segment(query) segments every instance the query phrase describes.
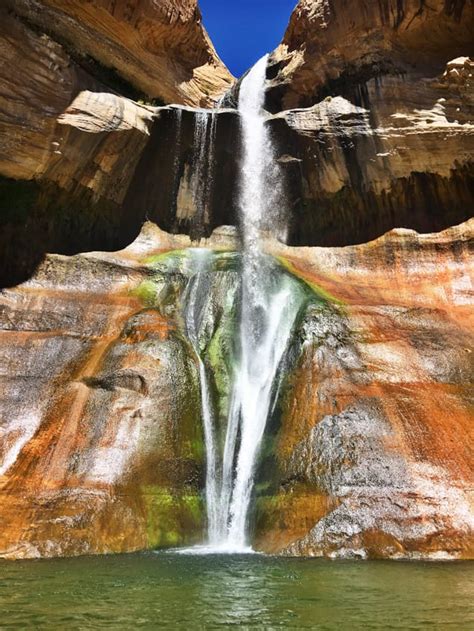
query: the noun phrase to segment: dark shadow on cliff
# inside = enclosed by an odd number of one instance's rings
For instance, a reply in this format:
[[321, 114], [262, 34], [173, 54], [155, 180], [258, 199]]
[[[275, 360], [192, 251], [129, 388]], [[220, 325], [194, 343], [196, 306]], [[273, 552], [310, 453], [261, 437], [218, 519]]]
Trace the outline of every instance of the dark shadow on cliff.
[[[213, 115], [209, 111], [206, 129], [201, 181], [196, 179], [196, 112], [190, 109], [162, 108], [154, 121], [149, 139], [139, 160], [124, 200], [120, 205], [103, 197], [97, 199], [91, 190], [73, 182], [67, 191], [48, 181], [23, 181], [0, 178], [0, 287], [13, 286], [30, 278], [47, 252], [69, 255], [93, 250], [114, 251], [126, 247], [137, 237], [144, 222], [150, 220], [169, 233], [187, 233], [195, 240], [207, 237], [220, 225], [237, 225], [240, 151], [240, 133], [238, 115], [229, 109]], [[389, 178], [387, 187], [377, 192], [364, 177], [360, 156], [376, 157], [382, 150], [372, 134], [357, 141], [338, 132], [333, 135], [334, 140], [293, 131], [282, 117], [271, 122], [278, 159], [287, 179], [288, 244], [300, 246], [344, 246], [368, 242], [395, 228], [408, 228], [423, 233], [440, 231], [469, 219], [474, 205], [474, 163], [455, 164], [449, 175], [414, 171], [405, 177]], [[333, 163], [347, 170], [349, 180], [334, 193], [322, 190], [317, 175]]]
[[203, 128], [203, 147], [197, 147], [196, 140], [199, 135], [199, 114], [192, 110], [163, 109], [154, 124], [149, 141], [141, 157], [124, 202], [125, 207], [132, 216], [144, 216], [168, 232], [189, 234], [193, 240], [209, 237], [215, 228], [222, 225], [235, 225], [238, 217], [237, 202], [239, 181], [240, 131], [236, 112], [224, 111], [212, 116], [211, 112], [202, 111], [208, 119]]
[[30, 278], [47, 253], [56, 253], [69, 255], [96, 250], [115, 251], [127, 246], [136, 238], [146, 217], [130, 214], [125, 206], [120, 206], [104, 199], [95, 200], [91, 191], [77, 185], [73, 193], [64, 191], [51, 182], [22, 181], [0, 177], [0, 287], [14, 286]]
[[365, 243], [381, 236], [394, 228], [412, 229], [420, 233], [438, 232], [472, 218], [474, 181], [474, 167], [471, 163], [451, 171], [449, 178], [434, 173], [412, 172], [409, 177], [397, 179], [392, 182], [390, 189], [377, 193], [372, 190], [360, 191], [347, 186], [332, 195], [324, 195], [307, 198], [299, 185], [300, 195], [295, 190], [289, 230], [288, 244], [296, 246], [315, 246], [338, 247]]

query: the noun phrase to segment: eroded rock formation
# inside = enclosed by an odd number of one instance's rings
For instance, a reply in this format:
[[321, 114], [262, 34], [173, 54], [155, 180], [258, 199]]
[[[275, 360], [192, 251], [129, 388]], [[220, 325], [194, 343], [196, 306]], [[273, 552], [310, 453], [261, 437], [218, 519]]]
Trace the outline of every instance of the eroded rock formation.
[[102, 0], [98, 2], [53, 0], [8, 0], [3, 4], [29, 25], [45, 33], [63, 45], [79, 62], [87, 64], [113, 81], [114, 77], [127, 82], [131, 88], [148, 99], [157, 99], [162, 102], [201, 106], [209, 106], [231, 85], [232, 77], [217, 55], [202, 24], [202, 19], [196, 0], [163, 0], [156, 2], [149, 0]]
[[201, 541], [203, 526], [201, 499], [203, 453], [199, 409], [199, 389], [196, 370], [188, 346], [165, 309], [148, 308], [146, 282], [153, 272], [142, 260], [168, 246], [166, 238], [148, 243], [146, 231], [141, 241], [120, 255], [97, 254], [47, 257], [32, 280], [14, 290], [2, 293], [2, 410], [2, 488], [0, 496], [2, 518], [1, 553], [12, 558], [126, 551], [158, 545], [173, 545]]
[[474, 94], [472, 56], [474, 37], [474, 9], [472, 3], [438, 1], [428, 4], [415, 0], [371, 2], [360, 0], [328, 2], [324, 0], [301, 0], [293, 13], [283, 41], [270, 58], [268, 108], [286, 119], [292, 132], [282, 144], [282, 154], [291, 154], [287, 164], [293, 173], [293, 207], [294, 217], [290, 239], [293, 243], [338, 245], [361, 242], [377, 237], [393, 227], [405, 227], [422, 231], [439, 230], [471, 217], [473, 205], [472, 156], [474, 149], [472, 130]]
[[[471, 77], [474, 65], [467, 57], [448, 64], [445, 72], [436, 78], [407, 81], [402, 77], [386, 76], [369, 81], [355, 90], [352, 97], [328, 97], [310, 108], [290, 110], [277, 115], [271, 123], [280, 142], [282, 161], [288, 172], [291, 202], [291, 223], [290, 242], [297, 244], [343, 245], [363, 242], [381, 235], [394, 227], [404, 227], [426, 232], [441, 230], [471, 217], [474, 204], [473, 190], [474, 114], [474, 88]], [[453, 71], [456, 79], [449, 79]]]
[[[228, 88], [232, 78], [216, 55], [201, 24], [200, 14], [195, 2], [157, 3], [23, 2], [7, 2], [0, 10], [0, 212], [0, 286], [11, 285], [28, 277], [47, 251], [69, 253], [94, 249], [117, 249], [131, 242], [137, 235], [146, 215], [134, 216], [123, 202], [141, 154], [148, 140], [154, 108], [143, 102], [174, 102], [208, 106]], [[127, 98], [141, 98], [140, 104]]]
[[295, 367], [288, 378], [287, 392], [282, 401], [280, 421], [274, 427], [276, 462], [267, 462], [266, 478], [272, 480], [267, 496], [260, 497], [257, 531], [261, 548], [289, 554], [374, 557], [470, 558], [473, 553], [472, 457], [469, 446], [472, 434], [472, 222], [443, 232], [424, 236], [405, 230], [392, 231], [373, 243], [340, 249], [287, 249], [285, 254], [293, 271], [332, 296], [328, 305], [308, 312], [299, 337]]
[[[259, 478], [255, 528], [257, 548], [278, 553], [375, 556], [446, 556], [461, 558], [472, 556], [473, 519], [469, 493], [472, 476], [469, 446], [472, 364], [472, 293], [469, 252], [472, 225], [466, 224], [439, 234], [422, 236], [410, 231], [395, 231], [373, 243], [341, 249], [291, 248], [270, 242], [266, 247], [313, 291], [314, 299], [297, 331], [276, 414], [270, 424]], [[184, 333], [182, 315], [187, 237], [170, 237], [148, 223], [137, 241], [122, 252], [48, 257], [30, 281], [2, 294], [2, 467], [0, 552], [10, 558], [123, 551], [201, 541], [203, 536], [203, 445], [196, 360]], [[202, 245], [227, 252], [236, 245], [224, 231]], [[221, 264], [223, 282], [213, 283], [217, 304], [225, 304], [225, 286], [234, 291]], [[223, 350], [221, 331], [210, 346], [217, 367]], [[206, 327], [221, 326], [222, 316], [217, 309]]]
[[[146, 217], [172, 232], [185, 232], [196, 238], [209, 235], [216, 226], [237, 223], [236, 198], [240, 144], [238, 115], [228, 110], [212, 115], [189, 109], [163, 109], [137, 103], [109, 91], [137, 96], [124, 82], [131, 62], [138, 63], [138, 48], [149, 44], [154, 55], [162, 54], [169, 21], [172, 33], [192, 33], [190, 42], [205, 39], [197, 15], [188, 5], [151, 7], [143, 3], [127, 7], [84, 3], [44, 3], [20, 1], [10, 5], [14, 11], [2, 13], [2, 69], [0, 167], [0, 189], [2, 216], [0, 285], [12, 285], [28, 277], [46, 252], [72, 253], [93, 249], [117, 249], [133, 241]], [[443, 229], [470, 218], [474, 202], [472, 176], [473, 128], [473, 63], [468, 57], [450, 58], [457, 53], [469, 54], [472, 10], [468, 4], [413, 7], [411, 3], [375, 5], [354, 2], [346, 8], [319, 2], [301, 2], [296, 9], [283, 44], [275, 51], [269, 71], [269, 107], [309, 106], [277, 113], [269, 122], [280, 150], [280, 161], [288, 177], [289, 243], [301, 245], [343, 245], [368, 241], [397, 226], [427, 232]], [[178, 37], [175, 48], [167, 46], [167, 65], [150, 68], [145, 54], [142, 68], [163, 73], [182, 90], [186, 84], [166, 70], [182, 46]], [[191, 57], [197, 65], [201, 54], [191, 43], [182, 63]], [[103, 46], [105, 39], [91, 36], [103, 31], [114, 37], [115, 45]], [[221, 81], [217, 63], [215, 77], [221, 93], [229, 83]], [[203, 176], [199, 168], [213, 184], [196, 185]], [[211, 101], [183, 97], [182, 101], [207, 103]], [[112, 77], [99, 63], [116, 70]], [[119, 54], [120, 47], [131, 49], [130, 55]], [[46, 17], [54, 26], [53, 31], [46, 29]], [[153, 45], [144, 37], [153, 33]], [[203, 142], [204, 155], [195, 142]], [[393, 67], [381, 62], [391, 58]]]
[[[210, 111], [191, 106], [209, 106], [232, 83], [203, 30], [196, 2], [84, 2], [7, 0], [0, 12], [0, 285], [12, 287], [0, 292], [0, 513], [0, 554], [9, 558], [119, 552], [203, 541], [204, 455], [197, 362], [183, 327], [183, 294], [189, 273], [186, 250], [224, 224], [237, 224], [236, 192], [239, 185], [240, 121], [234, 109]], [[430, 557], [469, 558], [473, 557], [472, 456], [469, 452], [472, 370], [472, 222], [462, 223], [472, 215], [473, 89], [472, 2], [334, 2], [301, 0], [283, 42], [272, 57], [268, 73], [268, 120], [287, 180], [288, 246], [268, 241], [267, 248], [314, 296], [295, 335], [276, 411], [269, 424], [260, 467], [253, 541], [259, 549], [283, 554], [376, 557]], [[212, 369], [215, 402], [223, 419], [229, 388], [233, 317], [225, 293], [237, 291], [232, 266], [238, 264], [232, 230], [220, 229], [199, 244], [221, 252], [215, 282], [210, 283], [207, 361]], [[234, 105], [238, 84], [226, 101]]]
[[272, 107], [279, 110], [310, 106], [331, 94], [347, 95], [348, 90], [371, 79], [388, 74], [413, 73], [425, 76], [433, 76], [451, 59], [473, 53], [474, 31], [474, 6], [464, 0], [435, 0], [429, 4], [422, 0], [381, 0], [375, 3], [368, 0], [300, 0], [294, 11], [282, 42], [273, 55], [273, 93], [269, 97]]

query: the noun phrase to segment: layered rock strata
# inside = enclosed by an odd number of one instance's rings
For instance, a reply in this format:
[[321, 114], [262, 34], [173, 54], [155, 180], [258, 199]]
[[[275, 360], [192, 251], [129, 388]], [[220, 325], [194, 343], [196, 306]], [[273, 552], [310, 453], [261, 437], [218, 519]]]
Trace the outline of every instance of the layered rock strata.
[[4, 4], [21, 19], [62, 44], [76, 60], [93, 68], [107, 79], [117, 78], [128, 83], [131, 89], [149, 99], [157, 99], [165, 103], [176, 103], [198, 106], [210, 106], [231, 84], [233, 78], [219, 58], [202, 24], [202, 19], [196, 0], [168, 0], [157, 2], [149, 0], [102, 0], [98, 2], [53, 0], [7, 0]]
[[[137, 236], [146, 215], [134, 216], [123, 203], [140, 157], [149, 138], [152, 116], [156, 108], [143, 104], [154, 100], [209, 105], [229, 86], [231, 78], [217, 57], [202, 27], [200, 15], [195, 2], [159, 4], [144, 2], [130, 4], [77, 2], [64, 3], [10, 2], [0, 9], [0, 223], [0, 286], [10, 285], [29, 277], [46, 251], [69, 253], [100, 248], [113, 250], [125, 246]], [[144, 77], [157, 91], [147, 91]], [[143, 97], [141, 102], [135, 102], [123, 96]], [[137, 79], [131, 86], [126, 79]]]
[[382, 0], [378, 2], [363, 0], [300, 0], [291, 16], [289, 25], [281, 44], [272, 55], [273, 92], [269, 98], [274, 109], [279, 110], [312, 106], [327, 95], [340, 94], [344, 97], [353, 86], [363, 84], [368, 80], [388, 74], [413, 73], [427, 77], [435, 75], [451, 59], [474, 53], [474, 6], [464, 0], [436, 0], [428, 4], [422, 0]]
[[[194, 239], [208, 236], [218, 225], [237, 223], [236, 192], [239, 182], [240, 126], [236, 112], [150, 107], [109, 92], [110, 77], [72, 54], [65, 38], [62, 45], [41, 31], [42, 18], [59, 9], [52, 1], [40, 12], [35, 2], [18, 3], [16, 15], [3, 11], [0, 45], [3, 58], [0, 127], [1, 286], [14, 284], [29, 277], [45, 252], [71, 253], [94, 249], [117, 249], [134, 240], [147, 217], [168, 231], [189, 233]], [[470, 218], [474, 202], [472, 190], [473, 112], [472, 60], [462, 56], [446, 63], [445, 55], [468, 50], [469, 6], [432, 13], [440, 25], [429, 47], [420, 35], [435, 23], [425, 10], [403, 30], [370, 9], [372, 36], [362, 41], [374, 54], [367, 58], [352, 45], [334, 66], [343, 75], [349, 63], [348, 53], [373, 61], [373, 75], [356, 74], [346, 82], [332, 83], [324, 73], [308, 75], [304, 87], [321, 86], [307, 98], [288, 100], [284, 103], [309, 103], [311, 107], [286, 110], [269, 119], [279, 150], [279, 160], [287, 176], [289, 243], [297, 245], [344, 245], [368, 241], [397, 226], [428, 232], [442, 229]], [[127, 13], [106, 4], [94, 8], [83, 2], [62, 5], [61, 19], [52, 22], [59, 33], [62, 20], [66, 20], [68, 37], [78, 36], [77, 49], [86, 54], [91, 28], [111, 30], [111, 22], [120, 21], [123, 46], [137, 44], [148, 14], [144, 4]], [[325, 60], [332, 40], [333, 17], [319, 33], [310, 29], [319, 12], [310, 10], [312, 17], [308, 22], [301, 6], [293, 15], [289, 33], [298, 31], [308, 44], [297, 58], [314, 67], [309, 44], [316, 35]], [[377, 71], [376, 59], [390, 51], [417, 50], [432, 54], [432, 63], [406, 67], [402, 74]], [[290, 62], [269, 81], [269, 105], [290, 68], [288, 78], [298, 91], [297, 68]], [[105, 63], [116, 48], [100, 47], [101, 38], [95, 38], [94, 54]], [[337, 11], [337, 29], [350, 27], [342, 9]], [[180, 10], [190, 19], [191, 13], [178, 6], [174, 20], [181, 25]], [[125, 38], [134, 28], [138, 39]], [[323, 93], [333, 95], [313, 104]], [[408, 35], [418, 23], [417, 37]], [[412, 10], [402, 9], [404, 21]], [[275, 64], [268, 73], [275, 75]]]
[[[286, 181], [286, 214], [289, 227], [288, 242], [295, 245], [321, 245], [338, 246], [368, 241], [395, 227], [411, 228], [423, 232], [437, 231], [468, 219], [474, 206], [472, 156], [474, 152], [474, 133], [473, 88], [469, 78], [474, 65], [467, 59], [449, 63], [445, 72], [435, 79], [419, 80], [416, 89], [398, 76], [369, 81], [353, 98], [330, 97], [311, 107], [285, 111], [269, 117], [268, 121], [278, 153], [277, 157]], [[225, 109], [207, 113], [194, 110], [161, 111], [160, 118], [154, 125], [151, 139], [141, 159], [125, 202], [133, 216], [147, 216], [168, 231], [189, 233], [195, 238], [208, 236], [217, 225], [237, 223], [240, 149], [240, 124], [234, 109]], [[207, 182], [204, 188], [196, 184], [204, 175]], [[168, 151], [173, 137], [177, 139], [173, 152]]]
[[295, 8], [283, 41], [269, 59], [267, 105], [269, 110], [282, 113], [293, 133], [282, 142], [282, 154], [290, 154], [286, 162], [292, 173], [293, 221], [290, 239], [291, 243], [339, 245], [362, 242], [380, 235], [394, 227], [412, 228], [421, 231], [440, 230], [470, 217], [474, 206], [472, 174], [473, 136], [473, 76], [474, 8], [472, 3], [437, 1], [428, 5], [417, 0], [370, 2], [359, 0], [328, 2], [324, 0], [301, 0]]
[[[204, 459], [197, 362], [184, 332], [182, 296], [191, 270], [186, 265], [191, 238], [166, 234], [146, 223], [136, 241], [120, 252], [44, 256], [45, 252], [71, 253], [122, 248], [134, 241], [147, 217], [166, 230], [204, 240], [220, 224], [237, 224], [236, 188], [239, 184], [240, 125], [236, 111], [155, 105], [161, 101], [210, 106], [232, 81], [206, 38], [195, 2], [72, 2], [9, 0], [0, 11], [0, 285], [13, 287], [0, 293], [0, 439], [1, 554], [9, 559], [114, 552], [202, 542], [205, 524], [203, 507]], [[473, 93], [472, 2], [329, 2], [302, 0], [294, 13], [285, 40], [272, 57], [269, 72], [269, 122], [288, 183], [289, 245], [350, 247], [290, 247], [269, 242], [267, 248], [313, 295], [292, 345], [275, 416], [270, 419], [260, 467], [253, 524], [254, 542], [259, 549], [283, 554], [376, 557], [473, 558], [472, 455], [468, 452], [472, 411], [472, 222], [439, 233], [420, 235], [400, 227], [431, 233], [464, 221], [472, 214]], [[222, 252], [214, 283], [210, 283], [209, 366], [215, 375], [214, 394], [222, 421], [228, 389], [230, 334], [221, 328], [235, 316], [224, 311], [226, 289], [237, 291], [229, 264], [236, 244], [229, 231], [220, 231], [200, 244]]]
[[403, 227], [425, 232], [441, 230], [471, 217], [474, 206], [473, 158], [474, 152], [474, 86], [471, 79], [474, 65], [468, 58], [464, 58], [448, 64], [446, 71], [437, 78], [406, 81], [403, 77], [387, 76], [369, 81], [354, 92], [351, 98], [329, 97], [310, 108], [290, 110], [279, 114], [270, 122], [280, 143], [281, 160], [288, 174], [290, 201], [290, 242], [296, 244], [342, 245], [370, 240], [395, 227]]

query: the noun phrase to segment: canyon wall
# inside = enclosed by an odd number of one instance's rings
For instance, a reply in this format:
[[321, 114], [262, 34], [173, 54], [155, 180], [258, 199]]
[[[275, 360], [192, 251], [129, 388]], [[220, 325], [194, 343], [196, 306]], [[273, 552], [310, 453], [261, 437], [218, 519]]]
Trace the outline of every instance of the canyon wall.
[[330, 96], [311, 107], [289, 110], [276, 115], [270, 123], [280, 144], [281, 160], [288, 172], [290, 202], [290, 243], [300, 245], [341, 245], [361, 243], [374, 238], [395, 227], [403, 227], [425, 232], [441, 230], [471, 218], [474, 205], [473, 155], [474, 151], [474, 88], [472, 81], [474, 63], [466, 57], [449, 63], [441, 75], [428, 79], [421, 77], [411, 81], [402, 76], [387, 76], [371, 79], [354, 90], [354, 97]]
[[145, 217], [133, 217], [123, 202], [140, 157], [148, 141], [156, 103], [175, 103], [209, 106], [231, 85], [232, 77], [218, 58], [203, 28], [196, 1], [159, 3], [146, 1], [123, 2], [43, 2], [15, 0], [4, 3], [0, 10], [0, 173], [0, 286], [13, 284], [28, 277], [47, 251], [69, 253], [94, 249], [116, 249], [130, 243], [138, 234]]
[[[234, 230], [218, 226], [238, 225], [237, 197], [241, 151], [240, 122], [234, 107], [239, 89], [209, 43], [195, 1], [70, 2], [55, 0], [6, 0], [0, 11], [0, 287], [0, 380], [0, 554], [8, 559], [115, 552], [202, 542], [205, 525], [203, 494], [205, 462], [197, 363], [183, 326], [182, 297], [189, 274], [186, 249], [204, 246], [224, 256], [211, 293], [209, 365], [215, 375], [214, 400], [225, 399], [227, 373], [225, 291], [234, 281], [225, 259], [237, 249]], [[266, 248], [313, 296], [293, 340], [275, 413], [270, 420], [259, 470], [253, 521], [254, 545], [260, 550], [284, 554], [374, 557], [472, 558], [472, 346], [472, 237], [474, 120], [472, 2], [458, 2], [300, 0], [268, 68], [268, 121], [287, 183], [288, 244], [268, 242]], [[229, 89], [223, 110], [204, 111]]]
[[257, 503], [256, 525], [257, 543], [264, 551], [295, 555], [372, 558], [472, 558], [474, 541], [472, 441], [473, 319], [472, 221], [442, 232], [423, 236], [408, 230], [393, 230], [372, 243], [344, 248], [288, 248], [280, 251], [291, 271], [322, 293], [325, 303], [309, 308], [296, 339], [292, 364], [269, 439], [271, 456], [263, 463], [259, 481], [266, 483]]
[[[156, 546], [199, 542], [203, 535], [202, 499], [203, 465], [202, 429], [199, 420], [199, 389], [197, 369], [190, 354], [190, 347], [164, 303], [158, 310], [150, 299], [147, 283], [154, 273], [152, 264], [144, 264], [149, 255], [166, 250], [175, 242], [149, 228], [134, 245], [119, 254], [95, 253], [67, 257], [59, 255], [48, 256], [30, 281], [2, 294], [1, 377], [2, 458], [0, 499], [2, 519], [1, 554], [10, 558], [128, 551]], [[173, 277], [170, 273], [168, 291], [173, 292]]]
[[100, 0], [96, 2], [85, 0], [6, 0], [4, 6], [14, 18], [44, 36], [59, 43], [73, 61], [89, 69], [92, 74], [98, 74], [109, 85], [127, 96], [168, 103], [178, 103], [197, 106], [210, 106], [232, 82], [232, 77], [218, 56], [202, 24], [202, 17], [196, 0], [161, 0], [157, 3], [150, 0]]
[[[189, 233], [193, 238], [208, 236], [218, 225], [237, 223], [238, 168], [240, 152], [240, 127], [236, 113], [228, 109], [205, 116], [203, 112], [157, 106], [162, 100], [208, 106], [233, 83], [209, 44], [194, 3], [98, 3], [38, 2], [18, 0], [3, 6], [0, 45], [2, 59], [0, 170], [0, 286], [10, 286], [29, 277], [47, 251], [68, 254], [95, 249], [112, 250], [126, 246], [137, 236], [146, 217], [168, 231]], [[288, 181], [289, 244], [299, 245], [342, 245], [366, 242], [397, 226], [430, 233], [469, 219], [472, 213], [474, 188], [472, 175], [474, 87], [472, 81], [472, 4], [437, 4], [429, 10], [423, 5], [353, 2], [343, 5], [316, 1], [298, 3], [283, 42], [271, 56], [268, 71], [268, 107], [276, 112], [268, 122], [279, 150], [279, 160]], [[188, 84], [183, 78], [192, 66], [192, 77], [203, 67], [210, 82]], [[239, 84], [234, 85], [224, 102], [235, 105]], [[212, 181], [193, 193], [204, 172]], [[159, 94], [141, 82], [144, 73], [150, 77]]]
[[387, 75], [415, 75], [428, 77], [436, 75], [450, 59], [473, 54], [474, 44], [474, 6], [464, 0], [435, 0], [428, 5], [424, 0], [381, 0], [375, 3], [368, 0], [300, 0], [291, 16], [289, 25], [281, 44], [274, 52], [270, 61], [272, 85], [268, 98], [273, 111], [311, 106], [329, 95], [338, 94], [346, 97], [358, 85], [363, 85], [368, 80]]
[[[474, 86], [470, 77], [474, 71], [474, 63], [465, 58], [449, 63], [437, 77], [419, 80], [415, 86], [402, 77], [388, 76], [372, 79], [358, 89], [356, 97], [330, 96], [310, 107], [287, 110], [270, 116], [267, 122], [278, 151], [278, 160], [286, 181], [286, 211], [289, 227], [288, 244], [339, 246], [366, 242], [395, 227], [403, 227], [425, 232], [441, 230], [471, 218], [474, 205], [473, 156], [474, 148]], [[161, 110], [124, 202], [133, 216], [147, 216], [168, 231], [187, 233], [196, 238], [207, 236], [219, 225], [237, 223], [238, 171], [241, 153], [238, 116], [233, 109], [221, 109], [210, 114]], [[212, 185], [193, 194], [194, 185], [204, 171]], [[180, 138], [170, 153], [169, 148], [172, 138]], [[201, 153], [197, 141], [206, 147]]]
[[359, 0], [346, 2], [319, 0], [300, 0], [293, 13], [282, 43], [271, 56], [268, 73], [269, 85], [267, 99], [269, 110], [281, 112], [292, 133], [284, 133], [283, 152], [296, 159], [289, 163], [293, 171], [293, 219], [290, 241], [295, 244], [343, 245], [372, 239], [395, 227], [404, 227], [426, 232], [442, 229], [470, 218], [474, 205], [472, 176], [474, 97], [472, 56], [474, 52], [474, 8], [473, 3], [436, 1], [428, 4], [414, 0], [370, 2]]

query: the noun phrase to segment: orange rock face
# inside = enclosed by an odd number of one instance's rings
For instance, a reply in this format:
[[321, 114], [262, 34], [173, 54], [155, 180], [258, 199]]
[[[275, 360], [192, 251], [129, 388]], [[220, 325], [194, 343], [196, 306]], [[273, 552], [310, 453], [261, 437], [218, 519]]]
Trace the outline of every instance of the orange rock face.
[[[231, 230], [222, 229], [198, 245], [145, 223], [145, 216], [171, 231], [187, 231], [197, 239], [236, 219], [235, 191], [238, 181], [239, 122], [236, 111], [204, 114], [191, 108], [153, 107], [157, 100], [207, 107], [233, 82], [207, 38], [195, 0], [125, 1], [6, 0], [0, 11], [0, 285], [11, 287], [0, 292], [0, 557], [23, 558], [117, 552], [202, 542], [205, 528], [204, 493], [205, 462], [198, 365], [184, 326], [183, 297], [190, 273], [189, 247], [206, 247], [227, 253], [237, 248]], [[269, 419], [256, 487], [252, 542], [259, 549], [280, 554], [375, 558], [474, 558], [472, 435], [473, 315], [472, 222], [465, 222], [472, 204], [473, 91], [472, 74], [472, 2], [300, 0], [284, 40], [270, 60], [268, 107], [277, 113], [268, 119], [288, 182], [289, 241], [295, 248], [268, 241], [267, 250], [304, 284], [309, 303], [294, 334], [274, 415]], [[215, 282], [209, 284], [211, 346], [207, 357], [219, 423], [225, 422], [232, 358], [234, 313], [226, 295], [237, 290], [236, 255], [223, 253]], [[209, 205], [197, 199], [202, 178], [216, 182]], [[121, 248], [125, 250], [64, 256], [45, 254]], [[197, 171], [195, 159], [209, 152]]]
[[[288, 249], [285, 255], [296, 273], [340, 301], [331, 311], [320, 310], [308, 315], [304, 324], [300, 356], [288, 380], [287, 392], [282, 402], [280, 427], [276, 435], [277, 470], [275, 492], [280, 520], [273, 519], [263, 497], [259, 520], [259, 542], [263, 550], [308, 555], [379, 557], [423, 557], [472, 558], [474, 521], [471, 486], [473, 477], [472, 444], [472, 405], [473, 347], [471, 231], [466, 225], [440, 233], [421, 237], [410, 231], [395, 231], [374, 242], [360, 246], [337, 249]], [[307, 515], [318, 514], [313, 527], [303, 535], [290, 536], [296, 513], [299, 524]]]
[[[283, 554], [375, 557], [471, 558], [473, 554], [472, 465], [472, 291], [472, 261], [468, 258], [473, 224], [465, 224], [437, 234], [421, 236], [411, 231], [395, 231], [372, 243], [344, 248], [292, 248], [268, 242], [268, 249], [309, 286], [314, 298], [296, 332], [276, 415], [267, 428], [267, 453], [258, 474], [254, 542], [259, 549]], [[1, 380], [2, 455], [0, 552], [9, 558], [115, 552], [202, 541], [205, 522], [202, 502], [204, 449], [196, 362], [182, 329], [182, 318], [176, 310], [183, 281], [178, 254], [191, 245], [188, 237], [172, 237], [147, 223], [139, 238], [127, 249], [113, 254], [93, 253], [69, 257], [50, 255], [29, 282], [2, 293], [0, 348], [3, 370]], [[227, 250], [235, 245], [223, 231], [201, 245]], [[151, 285], [158, 266], [163, 269], [169, 270]], [[153, 257], [173, 250], [179, 251], [167, 259]]]
[[[11, 558], [121, 552], [162, 545], [178, 545], [202, 540], [202, 429], [199, 421], [199, 390], [194, 363], [173, 321], [154, 309], [147, 309], [141, 297], [133, 292], [150, 274], [127, 251], [123, 256], [89, 255], [70, 257], [50, 256], [28, 284], [2, 294], [0, 350], [4, 372], [1, 385], [1, 470], [0, 511], [2, 515], [1, 555]], [[163, 241], [154, 245], [153, 252], [167, 246]]]

